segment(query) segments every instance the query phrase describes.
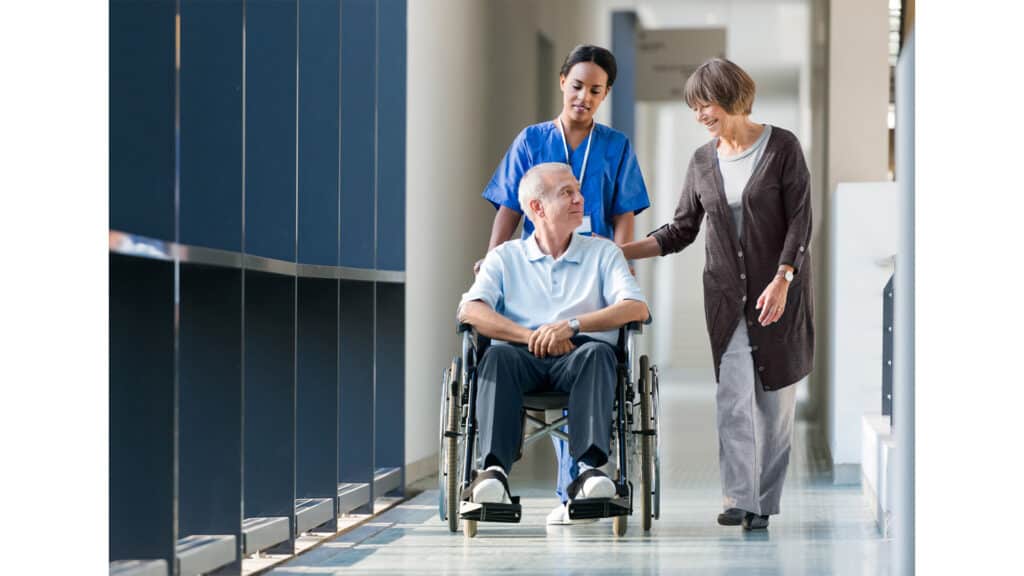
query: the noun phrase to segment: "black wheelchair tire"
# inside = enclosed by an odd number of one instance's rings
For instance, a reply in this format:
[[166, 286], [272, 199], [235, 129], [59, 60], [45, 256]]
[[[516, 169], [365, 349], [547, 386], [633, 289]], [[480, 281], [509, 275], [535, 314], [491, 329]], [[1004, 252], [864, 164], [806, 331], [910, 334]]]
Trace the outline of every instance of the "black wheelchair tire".
[[654, 465], [652, 451], [652, 438], [648, 433], [654, 429], [651, 425], [652, 407], [651, 381], [650, 377], [649, 358], [643, 354], [640, 358], [639, 390], [641, 403], [640, 410], [640, 470], [640, 509], [643, 531], [646, 532], [650, 530], [654, 513], [652, 506], [653, 478], [653, 471]]
[[450, 434], [446, 436], [445, 464], [446, 468], [446, 500], [448, 528], [450, 532], [457, 532], [459, 528], [459, 508], [460, 496], [458, 440], [462, 389], [461, 366], [461, 358], [455, 357], [451, 363], [448, 393], [448, 415], [447, 430]]

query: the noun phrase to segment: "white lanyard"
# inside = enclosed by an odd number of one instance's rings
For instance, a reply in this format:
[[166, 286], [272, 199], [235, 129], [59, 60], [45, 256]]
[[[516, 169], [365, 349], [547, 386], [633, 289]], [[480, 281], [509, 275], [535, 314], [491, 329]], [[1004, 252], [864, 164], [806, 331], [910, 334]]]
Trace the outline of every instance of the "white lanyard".
[[[585, 173], [587, 166], [592, 139], [592, 133], [596, 122], [592, 122], [591, 128], [587, 138], [587, 145], [579, 178], [580, 188], [582, 192]], [[570, 165], [570, 169], [572, 168], [572, 164], [568, 148], [563, 125], [562, 126], [561, 116], [558, 120], [564, 150], [566, 157], [566, 163]]]

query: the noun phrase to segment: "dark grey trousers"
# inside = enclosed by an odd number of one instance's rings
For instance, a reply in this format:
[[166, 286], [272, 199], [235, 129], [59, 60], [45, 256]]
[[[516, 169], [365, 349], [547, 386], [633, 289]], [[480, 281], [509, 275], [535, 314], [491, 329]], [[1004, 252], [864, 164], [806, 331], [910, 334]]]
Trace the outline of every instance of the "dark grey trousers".
[[599, 466], [606, 462], [609, 450], [612, 413], [616, 380], [616, 366], [615, 349], [605, 342], [588, 341], [564, 356], [552, 358], [537, 358], [524, 346], [497, 344], [487, 349], [479, 365], [476, 406], [479, 429], [479, 453], [487, 464], [489, 456], [509, 472], [517, 454], [522, 435], [522, 407], [524, 394], [543, 391], [561, 391], [569, 394], [569, 415], [570, 453], [577, 460], [590, 450], [588, 457], [594, 456], [593, 448], [600, 453], [592, 465]]

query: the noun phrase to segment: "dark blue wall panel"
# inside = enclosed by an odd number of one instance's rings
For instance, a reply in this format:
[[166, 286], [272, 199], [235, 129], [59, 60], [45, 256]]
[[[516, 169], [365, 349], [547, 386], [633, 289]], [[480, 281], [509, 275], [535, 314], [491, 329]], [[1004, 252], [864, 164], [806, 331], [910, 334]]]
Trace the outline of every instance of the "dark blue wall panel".
[[340, 402], [339, 414], [340, 452], [339, 481], [346, 482], [372, 483], [374, 469], [373, 456], [373, 432], [374, 394], [373, 390], [374, 366], [374, 284], [365, 282], [341, 281], [340, 286]]
[[242, 492], [242, 270], [182, 264], [180, 272], [179, 391], [179, 535], [212, 534], [234, 534], [241, 548]]
[[341, 103], [341, 231], [340, 264], [344, 266], [370, 268], [374, 267], [375, 149], [375, 79], [377, 14], [375, 0], [342, 0]]
[[175, 82], [174, 78], [175, 20], [175, 2], [171, 0], [154, 0], [147, 2], [111, 0], [109, 15], [109, 227], [113, 229], [166, 240], [175, 240], [174, 188], [175, 170]]
[[612, 101], [612, 126], [625, 134], [631, 141], [635, 141], [635, 51], [637, 20], [636, 12], [630, 11], [615, 11], [612, 16], [612, 50], [616, 56], [618, 67], [618, 74], [614, 88], [615, 96]]
[[296, 0], [249, 0], [246, 5], [245, 211], [245, 251], [261, 256], [291, 261], [295, 260], [296, 148], [296, 98], [297, 10]]
[[391, 270], [405, 270], [405, 204], [406, 184], [405, 180], [406, 94], [406, 55], [407, 19], [406, 0], [380, 0], [379, 62], [378, 89], [378, 130], [377, 255], [376, 268]]
[[295, 467], [295, 351], [295, 277], [247, 271], [245, 275], [244, 398], [244, 492], [246, 517], [288, 516], [294, 531]]
[[300, 4], [299, 141], [299, 246], [298, 261], [305, 263], [336, 266], [338, 262], [339, 188], [340, 40], [340, 0], [305, 0]]
[[377, 288], [377, 312], [376, 347], [380, 352], [376, 365], [375, 422], [375, 467], [403, 467], [405, 460], [404, 448], [405, 396], [405, 352], [404, 343], [405, 329], [405, 287], [400, 284], [378, 283]]
[[338, 353], [338, 280], [299, 278], [298, 283], [298, 312], [296, 349], [297, 371], [297, 451], [296, 492], [298, 498], [335, 498], [337, 493], [338, 473], [338, 382], [339, 376]]
[[183, 243], [241, 252], [242, 214], [242, 106], [243, 11], [241, 0], [204, 1], [182, 0], [181, 33], [180, 112], [181, 116], [180, 217], [180, 238]]
[[174, 451], [175, 447], [174, 340], [174, 272], [173, 263], [111, 254], [109, 260], [109, 555], [111, 561], [122, 559], [165, 559], [172, 567], [175, 541], [175, 506]]

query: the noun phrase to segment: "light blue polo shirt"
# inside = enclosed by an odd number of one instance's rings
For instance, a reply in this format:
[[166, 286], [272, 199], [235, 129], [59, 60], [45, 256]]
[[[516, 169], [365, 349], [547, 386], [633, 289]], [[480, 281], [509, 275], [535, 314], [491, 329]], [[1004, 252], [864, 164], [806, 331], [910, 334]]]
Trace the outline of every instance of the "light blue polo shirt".
[[[646, 301], [619, 247], [607, 239], [573, 234], [567, 251], [557, 260], [542, 252], [536, 241], [536, 236], [505, 242], [488, 253], [472, 286], [461, 298], [459, 308], [468, 301], [482, 300], [499, 313], [516, 323], [532, 330], [544, 324], [573, 318], [586, 313], [596, 311], [625, 300]], [[585, 335], [616, 345], [618, 337], [617, 329], [604, 332], [592, 332]]]

